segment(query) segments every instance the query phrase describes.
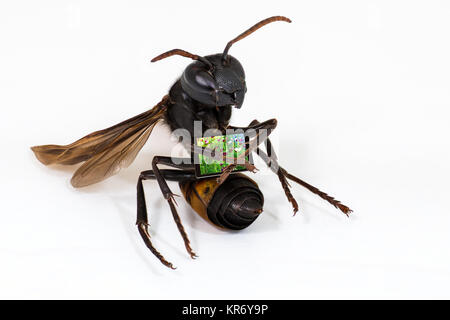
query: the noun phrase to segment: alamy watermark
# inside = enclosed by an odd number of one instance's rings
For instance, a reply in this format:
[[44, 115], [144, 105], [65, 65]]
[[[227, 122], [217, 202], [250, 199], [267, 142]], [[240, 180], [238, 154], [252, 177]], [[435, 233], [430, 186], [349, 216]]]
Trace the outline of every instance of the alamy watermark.
[[[247, 128], [228, 128], [223, 131], [216, 129], [209, 129], [203, 132], [201, 121], [194, 121], [194, 137], [189, 130], [183, 129], [177, 129], [172, 132], [172, 137], [181, 143], [172, 149], [171, 155], [172, 161], [176, 164], [193, 164], [197, 165], [202, 163], [224, 162], [228, 164], [243, 165], [248, 164], [250, 159], [256, 160], [255, 163], [258, 163], [258, 169], [262, 169], [267, 168], [273, 171], [278, 169], [273, 142], [268, 143], [268, 137], [273, 129], [268, 129], [263, 126], [254, 126]], [[179, 157], [181, 145], [185, 150], [190, 156]], [[250, 152], [254, 157], [249, 157]], [[270, 136], [272, 141], [274, 136]], [[227, 143], [231, 146], [229, 149]]]

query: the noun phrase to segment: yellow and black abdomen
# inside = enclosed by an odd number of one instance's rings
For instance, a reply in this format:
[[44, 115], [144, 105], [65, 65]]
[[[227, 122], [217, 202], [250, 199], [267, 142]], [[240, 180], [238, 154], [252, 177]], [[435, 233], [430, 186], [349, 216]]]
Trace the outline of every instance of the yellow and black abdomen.
[[253, 180], [242, 174], [238, 173], [230, 175], [220, 186], [217, 182], [217, 177], [186, 181], [180, 182], [180, 188], [187, 201], [198, 214], [215, 225], [223, 228], [237, 230], [244, 229], [254, 222], [255, 220], [263, 210], [264, 197], [257, 185]]

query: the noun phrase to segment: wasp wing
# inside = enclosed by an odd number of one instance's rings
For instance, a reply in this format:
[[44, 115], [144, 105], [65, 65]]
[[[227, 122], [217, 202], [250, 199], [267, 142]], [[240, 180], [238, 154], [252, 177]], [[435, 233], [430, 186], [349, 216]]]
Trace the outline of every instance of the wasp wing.
[[127, 167], [134, 161], [135, 157], [147, 140], [156, 122], [151, 125], [144, 127], [134, 133], [130, 133], [126, 130], [123, 134], [124, 137], [120, 136], [105, 150], [95, 155], [85, 162], [74, 174], [71, 180], [71, 184], [75, 187], [82, 187], [99, 182], [117, 173], [122, 168]]
[[50, 145], [36, 146], [31, 148], [40, 162], [46, 165], [53, 164], [60, 164], [69, 165], [81, 162], [86, 161], [75, 173], [71, 181], [74, 187], [81, 187], [101, 181], [117, 173], [120, 168], [126, 167], [131, 164], [140, 150], [147, 140], [156, 123], [163, 119], [169, 96], [165, 96], [155, 107], [139, 115], [106, 129], [94, 132], [84, 137], [69, 145]]

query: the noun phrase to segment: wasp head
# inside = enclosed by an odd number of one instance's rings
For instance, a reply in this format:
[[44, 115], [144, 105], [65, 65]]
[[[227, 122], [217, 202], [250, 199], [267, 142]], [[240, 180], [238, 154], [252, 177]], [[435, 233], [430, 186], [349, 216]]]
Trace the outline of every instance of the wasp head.
[[183, 73], [180, 80], [183, 90], [193, 99], [206, 106], [215, 107], [234, 106], [238, 108], [242, 106], [246, 92], [245, 73], [239, 61], [232, 56], [228, 56], [227, 62], [223, 63], [222, 58], [222, 54], [217, 54], [204, 57], [211, 65], [208, 65], [201, 61], [197, 61], [189, 65]]
[[202, 57], [180, 49], [174, 49], [166, 52], [152, 59], [153, 62], [175, 55], [179, 55], [190, 58], [197, 61], [190, 64], [185, 70], [180, 80], [183, 90], [194, 100], [207, 107], [213, 108], [234, 106], [238, 108], [242, 106], [246, 91], [245, 74], [241, 64], [237, 59], [227, 54], [230, 47], [236, 42], [246, 37], [258, 29], [267, 24], [276, 21], [280, 21], [291, 22], [291, 20], [282, 16], [275, 16], [262, 20], [236, 37], [228, 42], [223, 53]]

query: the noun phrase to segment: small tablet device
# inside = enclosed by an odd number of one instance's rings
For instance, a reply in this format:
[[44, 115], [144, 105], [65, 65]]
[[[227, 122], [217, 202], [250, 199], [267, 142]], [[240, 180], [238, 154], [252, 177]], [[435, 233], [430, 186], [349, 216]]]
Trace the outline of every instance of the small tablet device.
[[[229, 164], [226, 162], [226, 158], [236, 158], [245, 153], [247, 138], [244, 133], [237, 133], [235, 134], [214, 136], [198, 137], [196, 139], [196, 145], [204, 148], [211, 149], [211, 153], [214, 149], [217, 156], [213, 158], [206, 156], [206, 151], [202, 154], [194, 154], [195, 173], [198, 178], [220, 175]], [[245, 165], [239, 164], [233, 169], [232, 173], [235, 172], [246, 171]], [[252, 163], [251, 154], [244, 157], [248, 162]]]

